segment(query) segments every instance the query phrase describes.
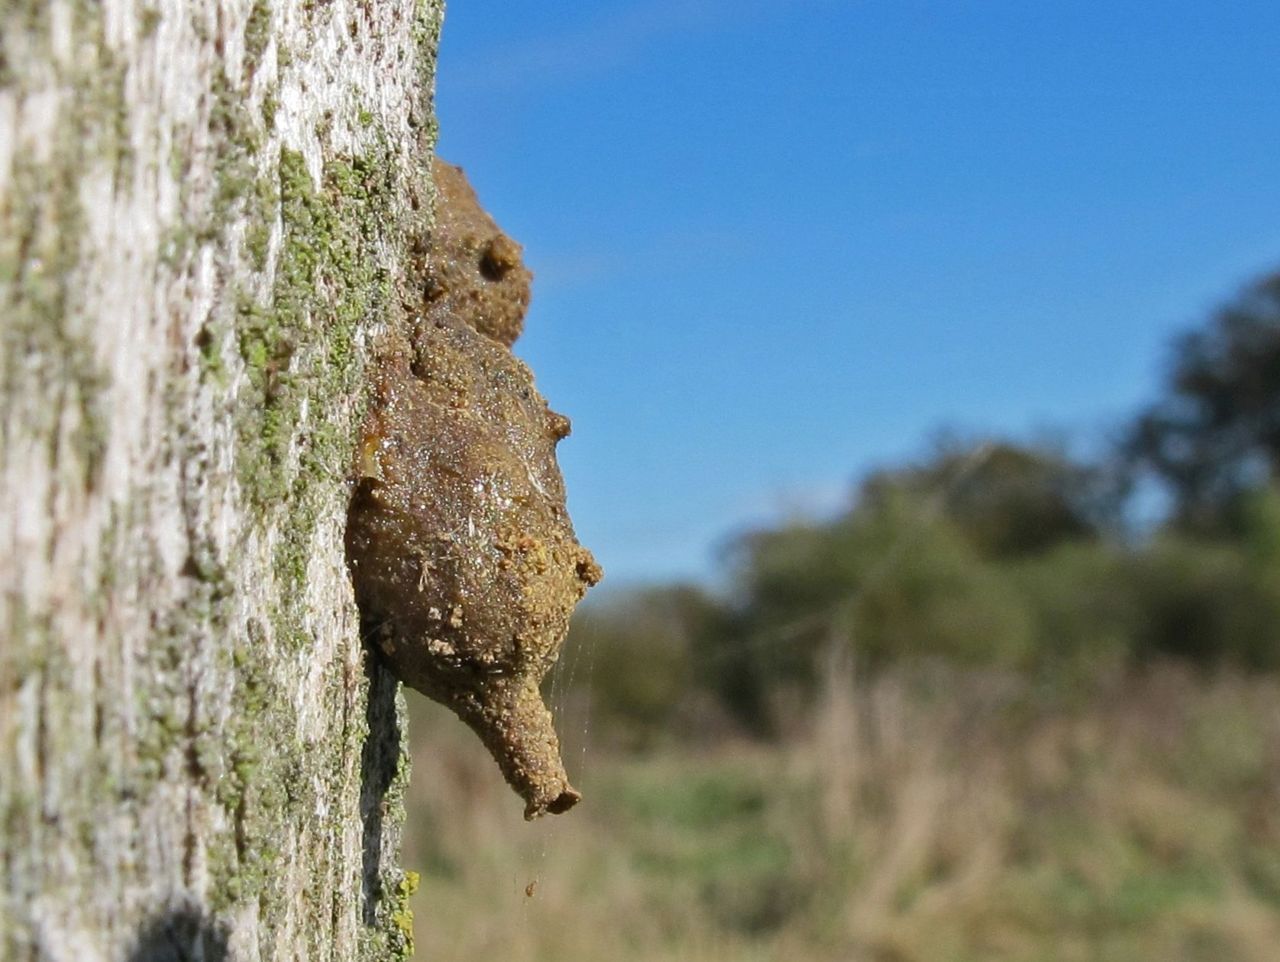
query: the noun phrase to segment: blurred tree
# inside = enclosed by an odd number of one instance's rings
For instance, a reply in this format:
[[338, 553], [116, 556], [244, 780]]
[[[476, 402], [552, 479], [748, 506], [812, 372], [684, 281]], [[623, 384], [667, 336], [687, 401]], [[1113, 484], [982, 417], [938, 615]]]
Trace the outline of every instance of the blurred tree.
[[937, 500], [908, 485], [893, 486], [882, 475], [873, 493], [862, 497], [847, 514], [829, 523], [797, 525], [751, 533], [739, 540], [736, 555], [735, 600], [743, 678], [737, 706], [750, 709], [758, 728], [774, 727], [777, 696], [807, 697], [815, 688], [831, 644], [848, 645], [860, 667], [872, 669], [903, 658], [938, 657], [969, 663], [1016, 665], [1025, 661], [1031, 640], [1029, 616], [1020, 598], [1008, 590], [999, 570], [981, 556], [963, 530], [944, 514]]
[[[731, 595], [723, 602], [691, 586], [645, 592], [584, 615], [574, 629], [596, 636], [600, 710], [644, 741], [671, 723], [697, 693], [712, 695], [742, 725], [762, 735], [776, 732], [814, 697], [833, 654], [850, 654], [863, 672], [914, 657], [1025, 671], [1064, 689], [1091, 685], [1108, 675], [1163, 658], [1260, 670], [1280, 669], [1280, 273], [1261, 281], [1216, 316], [1208, 329], [1180, 339], [1167, 397], [1141, 416], [1115, 459], [1087, 465], [1055, 448], [1003, 440], [944, 441], [923, 462], [877, 471], [861, 484], [851, 507], [835, 519], [787, 524], [745, 533], [731, 545]], [[1141, 544], [1117, 536], [1134, 470], [1139, 465], [1168, 483], [1176, 502], [1172, 528]]]
[[1126, 452], [1136, 468], [1151, 471], [1171, 488], [1175, 501], [1174, 523], [1185, 531], [1234, 533], [1242, 519], [1242, 493], [1280, 477], [1280, 271], [1255, 283], [1234, 301], [1217, 312], [1205, 329], [1187, 334], [1177, 342], [1165, 397], [1139, 416], [1126, 442]]
[[1254, 670], [1280, 669], [1280, 596], [1273, 577], [1259, 576], [1258, 570], [1251, 568], [1248, 555], [1233, 543], [1213, 544], [1202, 539], [1169, 534], [1132, 557], [1125, 578], [1134, 596], [1138, 618], [1133, 626], [1134, 653], [1141, 662], [1158, 656], [1173, 657], [1204, 666], [1227, 664]]
[[642, 589], [611, 597], [605, 602], [585, 605], [572, 621], [570, 645], [578, 640], [592, 651], [593, 668], [587, 683], [592, 705], [592, 717], [607, 738], [633, 749], [644, 749], [674, 729], [696, 709], [696, 693], [703, 688], [725, 698], [719, 682], [733, 676], [733, 660], [722, 656], [723, 625], [727, 616], [722, 606], [701, 589], [688, 584]]
[[1280, 490], [1273, 484], [1248, 492], [1242, 500], [1241, 513], [1242, 525], [1241, 540], [1250, 568], [1262, 578], [1273, 579], [1280, 586]]
[[1032, 555], [1064, 542], [1097, 537], [1117, 500], [1104, 469], [1075, 463], [1060, 452], [1003, 441], [971, 443], [944, 443], [928, 463], [873, 474], [863, 486], [862, 501], [875, 503], [893, 491], [904, 491], [933, 502], [983, 557], [997, 559]]
[[1031, 617], [1034, 640], [1027, 663], [1040, 679], [1059, 692], [1093, 684], [1129, 667], [1136, 648], [1135, 627], [1143, 621], [1130, 578], [1132, 551], [1107, 539], [1064, 544], [1051, 551], [1004, 564], [1004, 590], [1024, 600]]

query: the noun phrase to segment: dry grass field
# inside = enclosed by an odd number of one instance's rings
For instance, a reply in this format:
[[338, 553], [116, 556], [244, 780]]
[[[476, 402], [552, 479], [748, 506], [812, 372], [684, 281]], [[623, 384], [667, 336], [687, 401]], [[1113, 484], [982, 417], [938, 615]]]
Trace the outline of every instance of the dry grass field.
[[477, 741], [449, 715], [412, 696], [413, 763], [406, 860], [423, 878], [415, 903], [418, 956], [438, 962], [617, 962], [782, 960], [916, 962], [1274, 962], [1280, 954], [1280, 682], [1267, 678], [1204, 677], [1179, 668], [1158, 666], [1080, 697], [1046, 694], [1013, 677], [949, 670], [887, 673], [869, 683], [834, 678], [820, 703], [780, 741], [676, 738], [641, 755], [591, 746], [592, 731], [570, 697], [560, 696], [570, 766], [587, 799], [573, 813], [530, 825]]

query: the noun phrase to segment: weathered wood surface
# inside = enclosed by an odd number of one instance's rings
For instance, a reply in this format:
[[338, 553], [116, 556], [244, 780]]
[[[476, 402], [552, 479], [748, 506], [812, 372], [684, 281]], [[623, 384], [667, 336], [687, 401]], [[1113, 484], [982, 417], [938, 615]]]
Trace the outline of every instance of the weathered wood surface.
[[429, 217], [433, 63], [443, 0], [155, 0], [10, 0], [0, 4], [0, 959], [390, 959], [407, 951], [404, 881], [396, 861], [403, 762], [398, 685], [366, 659], [343, 557], [343, 525], [365, 359], [371, 338], [413, 294], [412, 254]]

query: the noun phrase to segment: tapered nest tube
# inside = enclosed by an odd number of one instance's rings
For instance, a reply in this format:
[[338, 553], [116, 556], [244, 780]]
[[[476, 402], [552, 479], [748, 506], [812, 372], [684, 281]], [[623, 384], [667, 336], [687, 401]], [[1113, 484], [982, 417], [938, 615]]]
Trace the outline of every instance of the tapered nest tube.
[[514, 789], [526, 800], [526, 817], [566, 811], [581, 798], [566, 776], [550, 715], [537, 687], [557, 658], [575, 605], [602, 573], [590, 553], [577, 542], [566, 510], [563, 482], [555, 458], [555, 445], [569, 432], [567, 419], [549, 410], [526, 367], [501, 345], [461, 323], [437, 320], [423, 323], [412, 343], [383, 358], [360, 456], [360, 473], [347, 524], [348, 559], [364, 621], [375, 629], [376, 644], [404, 682], [449, 707], [481, 736]]
[[481, 738], [497, 762], [507, 782], [526, 802], [524, 818], [530, 820], [547, 813], [561, 814], [573, 807], [583, 797], [570, 783], [564, 767], [551, 713], [544, 704], [537, 685], [529, 679], [504, 679], [485, 687], [474, 700], [452, 706], [456, 712]]

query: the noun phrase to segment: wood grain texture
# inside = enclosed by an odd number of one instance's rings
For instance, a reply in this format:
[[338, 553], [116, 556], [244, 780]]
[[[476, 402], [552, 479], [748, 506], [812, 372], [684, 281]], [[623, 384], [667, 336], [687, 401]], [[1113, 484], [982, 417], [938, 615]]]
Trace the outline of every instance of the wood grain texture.
[[343, 556], [343, 526], [368, 344], [417, 294], [410, 254], [428, 226], [434, 121], [430, 104], [442, 0], [139, 2], [132, 0], [21, 0], [0, 5], [0, 959], [383, 959], [407, 954], [406, 882], [398, 865], [399, 797], [405, 775], [399, 686], [366, 658]]

